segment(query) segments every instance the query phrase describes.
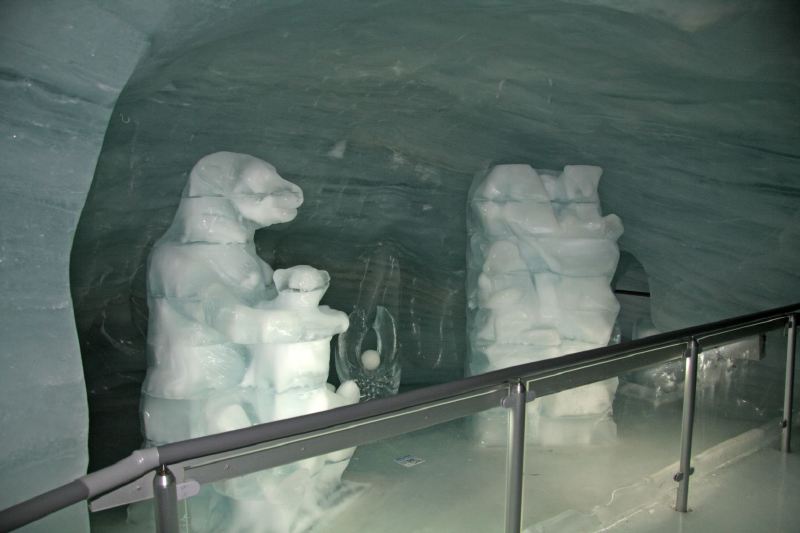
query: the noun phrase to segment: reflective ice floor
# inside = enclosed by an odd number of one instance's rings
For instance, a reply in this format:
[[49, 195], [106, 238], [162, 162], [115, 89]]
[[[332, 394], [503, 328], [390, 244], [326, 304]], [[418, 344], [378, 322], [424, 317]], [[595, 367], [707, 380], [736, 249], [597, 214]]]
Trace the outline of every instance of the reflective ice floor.
[[[722, 393], [700, 395], [697, 409], [693, 461], [696, 470], [689, 493], [691, 512], [685, 515], [672, 511], [676, 483], [672, 479], [679, 453], [680, 401], [658, 406], [619, 394], [614, 406], [619, 442], [606, 446], [565, 448], [528, 447], [525, 460], [523, 530], [527, 533], [608, 531], [685, 532], [800, 531], [800, 520], [793, 508], [800, 499], [800, 456], [783, 457], [777, 450], [780, 387], [774, 386], [762, 380], [757, 395], [762, 404], [756, 407], [740, 389], [732, 406], [718, 400]], [[370, 532], [400, 533], [417, 532], [503, 532], [506, 485], [506, 450], [502, 447], [484, 447], [473, 439], [472, 420], [468, 418], [359, 447], [343, 478], [358, 494], [330, 509], [326, 518], [312, 529], [316, 533]], [[92, 516], [93, 532], [127, 532], [152, 531], [152, 526], [126, 524], [122, 510], [112, 510]]]
[[797, 504], [800, 500], [800, 454], [785, 456], [776, 450], [767, 448], [760, 450], [730, 465], [721, 468], [695, 483], [691, 491], [692, 511], [686, 514], [675, 513], [666, 502], [658, 502], [608, 529], [615, 532], [679, 533], [742, 532], [778, 533], [800, 531], [800, 517], [797, 512]]

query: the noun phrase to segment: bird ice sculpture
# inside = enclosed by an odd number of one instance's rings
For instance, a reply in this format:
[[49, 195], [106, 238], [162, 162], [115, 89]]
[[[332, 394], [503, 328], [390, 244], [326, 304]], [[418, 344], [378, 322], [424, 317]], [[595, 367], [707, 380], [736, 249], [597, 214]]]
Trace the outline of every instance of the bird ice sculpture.
[[[617, 242], [624, 228], [616, 215], [602, 216], [597, 189], [602, 170], [592, 166], [566, 166], [562, 173], [537, 171], [528, 165], [498, 165], [470, 193], [468, 269], [469, 370], [472, 375], [608, 345], [620, 306], [609, 286], [619, 258]], [[608, 442], [616, 436], [616, 429], [610, 414], [618, 381], [614, 378], [545, 397], [528, 406], [529, 440], [548, 445], [563, 445]], [[479, 437], [486, 443], [500, 442], [504, 437], [506, 422], [487, 420], [493, 414], [489, 413], [477, 422]]]
[[[155, 445], [227, 431], [358, 402], [359, 392], [355, 382], [345, 382], [335, 392], [327, 383], [331, 337], [349, 327], [346, 314], [318, 305], [329, 284], [329, 274], [304, 265], [275, 271], [255, 253], [254, 230], [294, 219], [303, 200], [302, 189], [282, 178], [271, 165], [250, 155], [222, 152], [203, 157], [192, 170], [173, 223], [151, 252], [148, 268], [148, 373], [143, 387], [142, 412], [144, 431], [148, 444]], [[225, 531], [292, 532], [334, 492], [353, 450], [347, 450], [215, 484], [214, 490], [200, 495], [208, 499], [209, 517], [192, 520], [192, 530], [215, 530], [223, 520]]]

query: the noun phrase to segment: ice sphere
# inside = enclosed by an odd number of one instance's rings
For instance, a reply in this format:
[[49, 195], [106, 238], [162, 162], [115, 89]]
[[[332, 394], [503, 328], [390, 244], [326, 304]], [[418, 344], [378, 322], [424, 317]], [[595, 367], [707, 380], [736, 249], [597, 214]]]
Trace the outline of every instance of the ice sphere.
[[[148, 338], [149, 368], [143, 389], [142, 410], [144, 432], [149, 444], [159, 444], [230, 430], [347, 405], [359, 401], [359, 387], [351, 380], [333, 391], [327, 384], [331, 338], [349, 327], [347, 315], [318, 304], [331, 282], [329, 273], [304, 265], [274, 271], [256, 254], [253, 238], [256, 229], [293, 219], [303, 199], [302, 190], [282, 178], [272, 165], [251, 156], [222, 151], [202, 158], [193, 168], [172, 225], [152, 249], [148, 271], [148, 303], [150, 308]], [[295, 531], [299, 518], [317, 510], [320, 502], [336, 490], [353, 448], [216, 484], [219, 503], [211, 514], [225, 513], [230, 527], [249, 527], [260, 521], [260, 530]], [[290, 483], [292, 497], [286, 500], [285, 483]], [[268, 527], [264, 522], [264, 508], [270, 509]], [[215, 530], [199, 525], [194, 530]]]
[[[622, 233], [622, 224], [616, 215], [602, 216], [597, 189], [602, 170], [598, 167], [570, 165], [559, 175], [550, 171], [537, 171], [526, 165], [500, 165], [493, 168], [482, 182], [473, 187], [470, 201], [468, 265], [468, 319], [470, 350], [468, 369], [471, 374], [489, 371], [607, 345], [612, 338], [620, 306], [609, 286], [620, 256], [616, 241]], [[605, 442], [615, 434], [611, 411], [618, 380], [610, 379], [543, 398], [528, 408], [531, 440], [551, 444], [571, 444]], [[502, 442], [501, 435], [493, 435], [492, 422], [485, 417], [479, 417], [478, 432], [484, 442]]]
[[381, 361], [379, 352], [376, 350], [367, 350], [362, 353], [360, 358], [363, 368], [368, 371], [372, 371], [376, 370], [379, 366]]

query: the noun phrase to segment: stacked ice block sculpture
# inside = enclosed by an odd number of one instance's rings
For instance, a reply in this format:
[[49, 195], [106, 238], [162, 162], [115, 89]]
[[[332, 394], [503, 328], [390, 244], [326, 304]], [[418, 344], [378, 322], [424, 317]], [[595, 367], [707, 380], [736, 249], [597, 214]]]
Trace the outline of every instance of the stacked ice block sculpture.
[[[468, 325], [470, 348], [468, 371], [472, 375], [607, 345], [611, 338], [620, 305], [609, 287], [619, 256], [617, 241], [624, 228], [616, 215], [602, 216], [597, 189], [602, 170], [593, 166], [566, 166], [563, 172], [538, 171], [527, 165], [500, 165], [493, 168], [485, 178], [474, 185], [470, 195], [468, 221]], [[617, 382], [616, 378], [539, 399], [528, 406], [528, 440], [546, 445], [566, 445], [610, 442], [617, 433], [610, 413]], [[494, 421], [487, 414], [476, 422], [480, 438], [488, 444], [501, 442], [505, 435], [505, 422]]]
[[[345, 382], [335, 391], [327, 383], [331, 337], [348, 329], [347, 315], [318, 304], [329, 285], [328, 273], [305, 265], [275, 271], [257, 256], [253, 240], [255, 229], [292, 220], [304, 198], [299, 187], [281, 178], [270, 164], [248, 155], [222, 152], [201, 158], [192, 171], [172, 225], [151, 251], [148, 273], [148, 303], [150, 312], [148, 338], [149, 369], [143, 389], [142, 414], [147, 444], [157, 445], [324, 410], [357, 402], [360, 394], [355, 382]], [[334, 494], [353, 450], [346, 450], [216, 484], [199, 496], [202, 511], [192, 517], [192, 531], [288, 532], [301, 529]]]

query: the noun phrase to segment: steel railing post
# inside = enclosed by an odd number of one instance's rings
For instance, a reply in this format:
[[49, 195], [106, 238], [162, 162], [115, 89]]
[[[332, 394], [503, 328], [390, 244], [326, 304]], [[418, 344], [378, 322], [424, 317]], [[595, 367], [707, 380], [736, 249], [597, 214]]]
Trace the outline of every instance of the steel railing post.
[[156, 471], [153, 483], [153, 491], [155, 506], [155, 515], [156, 533], [179, 533], [179, 523], [177, 489], [176, 478], [166, 465], [161, 465]]
[[697, 366], [699, 345], [693, 337], [688, 344], [685, 360], [685, 376], [682, 421], [680, 467], [679, 472], [675, 474], [674, 478], [678, 483], [676, 503], [676, 511], [683, 512], [688, 512], [688, 499], [689, 479], [693, 471], [691, 464], [691, 456], [692, 440], [695, 411], [695, 402], [697, 382]]
[[791, 453], [791, 438], [794, 382], [796, 343], [797, 315], [793, 314], [789, 316], [787, 336], [786, 365], [784, 401], [782, 424], [782, 428], [781, 449], [783, 453]]
[[505, 533], [519, 533], [521, 528], [522, 509], [523, 468], [525, 448], [526, 392], [525, 384], [518, 381], [511, 385], [508, 397], [504, 404], [509, 410], [509, 437], [508, 444], [506, 510]]

